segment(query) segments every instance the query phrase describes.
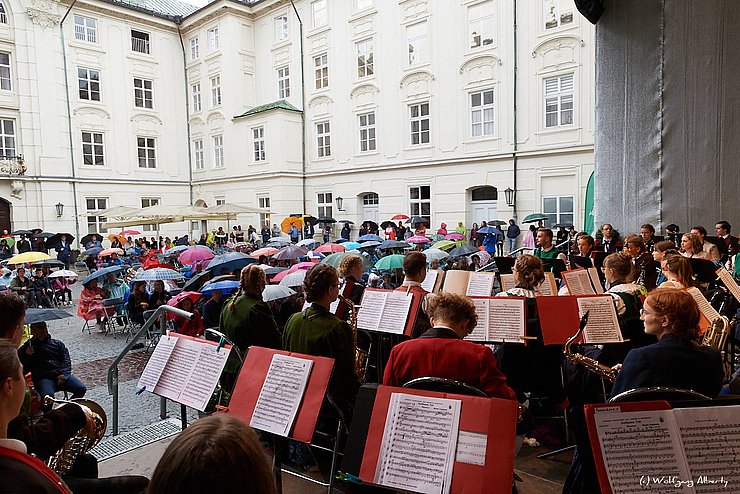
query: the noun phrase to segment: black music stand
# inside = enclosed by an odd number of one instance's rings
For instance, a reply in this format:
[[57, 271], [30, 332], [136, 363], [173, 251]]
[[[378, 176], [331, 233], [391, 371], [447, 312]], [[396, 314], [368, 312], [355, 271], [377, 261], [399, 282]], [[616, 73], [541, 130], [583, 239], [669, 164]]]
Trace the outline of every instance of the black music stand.
[[509, 257], [493, 257], [494, 260], [499, 273], [500, 274], [512, 274], [515, 262], [515, 258]]
[[693, 272], [697, 280], [701, 283], [711, 283], [716, 280], [717, 276], [716, 272], [717, 268], [713, 262], [705, 259], [691, 258], [689, 260], [691, 264]]
[[553, 273], [556, 278], [561, 278], [561, 273], [567, 270], [566, 265], [564, 260], [555, 258], [557, 259], [541, 259], [544, 267], [544, 271], [549, 271]]
[[570, 255], [569, 260], [572, 269], [577, 267], [581, 267], [587, 269], [595, 266], [591, 258], [575, 255]]

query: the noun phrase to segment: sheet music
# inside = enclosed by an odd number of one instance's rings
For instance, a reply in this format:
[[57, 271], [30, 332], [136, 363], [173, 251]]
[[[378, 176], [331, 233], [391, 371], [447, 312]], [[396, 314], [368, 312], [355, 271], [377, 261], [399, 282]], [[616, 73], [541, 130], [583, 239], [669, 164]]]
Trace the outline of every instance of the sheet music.
[[360, 309], [358, 310], [357, 319], [358, 328], [368, 330], [373, 330], [377, 331], [380, 324], [384, 306], [389, 292], [383, 291], [365, 290], [363, 296]]
[[465, 296], [471, 272], [460, 270], [450, 270], [446, 272], [442, 292], [447, 293], [454, 293]]
[[481, 466], [485, 466], [485, 461], [487, 441], [487, 435], [484, 433], [473, 432], [460, 430], [458, 436], [456, 459], [457, 462], [472, 464]]
[[144, 389], [153, 392], [169, 359], [179, 338], [178, 337], [162, 336], [159, 341], [147, 363], [145, 368], [137, 384], [137, 388], [141, 390]]
[[450, 493], [453, 465], [456, 451], [461, 404], [460, 400], [427, 397], [400, 393], [392, 393], [389, 405], [374, 482], [381, 485], [423, 493]]
[[556, 283], [554, 275], [552, 272], [544, 272], [545, 278], [538, 288], [542, 295], [547, 296], [554, 296], [558, 295], [557, 283]]
[[405, 329], [411, 304], [413, 300], [413, 295], [404, 291], [394, 291], [388, 292], [380, 321], [378, 327], [379, 331], [397, 334], [403, 334]]
[[340, 299], [338, 298], [333, 302], [331, 303], [329, 309], [330, 313], [335, 314], [336, 314], [337, 309], [340, 302]]
[[[184, 338], [169, 336], [169, 338], [178, 339], [177, 343], [171, 354], [170, 358], [162, 373], [158, 382], [153, 391], [154, 393], [178, 402], [181, 394], [190, 379], [193, 369], [193, 363], [199, 358], [199, 348], [186, 344], [193, 342]], [[168, 338], [167, 336], [163, 336], [162, 338]]]
[[579, 269], [575, 270], [562, 272], [562, 275], [565, 281], [571, 295], [593, 295], [596, 293], [591, 283], [591, 279], [587, 270], [583, 269]]
[[708, 319], [710, 323], [716, 320], [720, 315], [703, 295], [699, 289], [695, 287], [690, 287], [687, 291], [697, 303], [698, 306], [702, 314]]
[[421, 287], [428, 292], [433, 293], [437, 278], [439, 275], [439, 271], [435, 270], [427, 270], [425, 278], [421, 284]]
[[525, 334], [525, 299], [501, 297], [490, 300], [489, 311], [489, 340], [499, 342], [516, 342], [523, 343]]
[[495, 275], [494, 273], [481, 273], [471, 272], [468, 281], [465, 296], [491, 296], [493, 288], [493, 284]]
[[507, 291], [516, 287], [516, 282], [513, 274], [500, 274], [501, 284], [502, 291]]
[[472, 301], [474, 305], [477, 316], [477, 323], [473, 331], [463, 339], [471, 341], [489, 341], [488, 334], [488, 328], [490, 327], [489, 318], [489, 303], [490, 299], [473, 298]]
[[740, 303], [740, 287], [735, 281], [732, 275], [728, 272], [726, 268], [722, 267], [717, 270], [717, 273], [720, 279], [732, 294], [735, 299]]
[[675, 419], [680, 432], [691, 477], [695, 482], [694, 488], [697, 493], [719, 493], [736, 492], [740, 487], [740, 462], [737, 457], [740, 453], [740, 406], [717, 406], [680, 409], [673, 409]]
[[593, 267], [589, 267], [587, 271], [591, 280], [591, 282], [597, 294], [601, 294], [605, 293], [604, 289], [599, 278], [597, 268]]
[[187, 406], [204, 411], [213, 394], [231, 350], [230, 348], [223, 347], [216, 351], [218, 347], [215, 345], [188, 340], [183, 340], [182, 344], [199, 346], [199, 354], [189, 379], [182, 391], [177, 401]]
[[598, 344], [623, 341], [615, 306], [613, 299], [609, 294], [604, 296], [582, 297], [577, 298], [579, 314], [579, 319], [586, 311], [590, 311], [588, 321], [583, 333], [584, 342], [588, 344]]
[[299, 407], [302, 400], [313, 363], [311, 359], [305, 359], [279, 354], [274, 354], [269, 369], [261, 390], [249, 425], [255, 428], [287, 437], [293, 425]]
[[679, 484], [658, 481], [669, 478], [685, 480], [690, 479], [688, 467], [681, 451], [680, 439], [672, 410], [628, 412], [620, 412], [617, 406], [604, 409], [596, 409], [595, 421], [601, 452], [613, 494], [632, 494], [645, 491], [664, 493], [693, 493], [692, 489], [686, 484]]

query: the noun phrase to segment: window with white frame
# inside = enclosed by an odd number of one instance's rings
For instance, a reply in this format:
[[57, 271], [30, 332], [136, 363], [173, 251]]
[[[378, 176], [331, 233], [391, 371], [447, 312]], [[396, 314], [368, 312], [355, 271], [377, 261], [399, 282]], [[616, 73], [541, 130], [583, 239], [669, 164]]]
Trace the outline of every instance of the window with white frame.
[[322, 54], [314, 57], [315, 75], [315, 87], [317, 90], [327, 88], [329, 84], [328, 67], [328, 56], [327, 52]]
[[373, 0], [355, 0], [355, 9], [358, 11], [364, 10], [369, 8], [373, 6]]
[[[155, 206], [158, 206], [160, 203], [160, 198], [154, 197], [141, 197], [141, 207], [144, 208]], [[143, 225], [142, 231], [156, 231], [156, 225]]]
[[317, 154], [318, 158], [330, 157], [331, 155], [330, 129], [330, 125], [328, 121], [316, 123], [317, 147]]
[[218, 50], [219, 46], [219, 31], [218, 27], [209, 29], [207, 32], [208, 46], [210, 52]]
[[191, 60], [195, 60], [199, 58], [199, 39], [200, 38], [197, 37], [190, 39], [190, 50]]
[[409, 206], [410, 216], [419, 216], [424, 218], [428, 221], [428, 225], [431, 225], [431, 187], [427, 185], [420, 186], [413, 186], [409, 188]]
[[546, 225], [550, 226], [561, 223], [574, 223], [574, 196], [558, 196], [556, 197], [543, 197], [542, 202], [543, 206], [542, 211], [548, 218]]
[[469, 45], [471, 49], [474, 49], [494, 44], [494, 7], [493, 0], [487, 0], [487, 1], [474, 5], [468, 7], [468, 19]]
[[358, 115], [359, 124], [360, 151], [363, 152], [376, 151], [376, 138], [375, 115], [374, 111]]
[[151, 169], [156, 168], [156, 139], [150, 137], [138, 136], [137, 139], [138, 164], [140, 168], [149, 168]]
[[410, 25], [406, 27], [408, 58], [408, 65], [412, 65], [429, 62], [429, 46], [428, 23], [425, 21]]
[[278, 42], [288, 39], [289, 34], [288, 17], [286, 13], [275, 18], [274, 21], [275, 41]]
[[327, 0], [314, 0], [311, 4], [312, 19], [314, 28], [326, 25], [328, 23], [328, 19]]
[[374, 74], [374, 64], [373, 43], [373, 39], [366, 39], [356, 43], [356, 51], [357, 61], [358, 77], [361, 78], [369, 76]]
[[150, 37], [149, 33], [131, 29], [131, 41], [132, 51], [146, 54], [150, 54]]
[[219, 168], [224, 167], [224, 142], [223, 135], [217, 135], [213, 137], [214, 166], [214, 167]]
[[202, 110], [201, 93], [201, 87], [200, 83], [196, 83], [191, 85], [192, 102], [192, 112], [199, 112]]
[[4, 90], [9, 91], [12, 89], [11, 74], [10, 61], [10, 54], [6, 52], [0, 52], [0, 90]]
[[134, 78], [134, 89], [135, 105], [136, 107], [152, 109], [153, 107], [153, 96], [152, 81], [138, 78]]
[[81, 131], [83, 158], [83, 164], [90, 166], [104, 166], [104, 148], [103, 135], [102, 133]]
[[285, 66], [277, 69], [278, 96], [279, 99], [284, 99], [290, 97], [290, 82], [289, 67]]
[[0, 119], [0, 156], [9, 157], [13, 157], [17, 156], [15, 130], [15, 121], [11, 119]]
[[99, 215], [98, 212], [108, 209], [108, 198], [94, 197], [86, 198], [86, 210], [88, 233], [107, 233], [106, 229], [102, 228], [102, 224], [107, 221], [105, 217]]
[[430, 127], [429, 102], [422, 102], [410, 105], [409, 104], [410, 116], [410, 141], [411, 145], [426, 144], [430, 142]]
[[194, 163], [195, 170], [204, 170], [204, 156], [203, 139], [197, 139], [193, 141]]
[[572, 73], [546, 79], [544, 81], [545, 127], [548, 128], [569, 125], [573, 124], [574, 94], [574, 74]]
[[78, 84], [79, 98], [84, 100], [99, 101], [101, 100], [100, 87], [100, 71], [92, 69], [78, 67]]
[[221, 91], [220, 80], [220, 76], [215, 76], [210, 78], [211, 88], [212, 103], [212, 107], [216, 107], [222, 105]]
[[214, 196], [214, 201], [216, 206], [222, 205], [226, 204], [226, 201], [225, 196]]
[[573, 8], [574, 4], [572, 0], [543, 0], [544, 19], [545, 29], [552, 29], [563, 25], [572, 24], [574, 19], [574, 13]]
[[[269, 196], [258, 196], [257, 199], [258, 203], [258, 207], [262, 209], [269, 210], [271, 206], [270, 205], [271, 201]], [[269, 229], [271, 220], [270, 217], [270, 213], [259, 213], [260, 223], [260, 228], [266, 225]]]
[[377, 193], [371, 192], [372, 193], [367, 193], [362, 196], [363, 205], [366, 206], [374, 205], [378, 205], [379, 203], [379, 197]]
[[[93, 43], [97, 43], [97, 20], [93, 18], [90, 18], [79, 15], [74, 15], [75, 39], [79, 41], [83, 41]], [[0, 18], [6, 18], [4, 9]], [[1, 23], [7, 23], [7, 20], [6, 20]]]
[[0, 4], [0, 24], [8, 24], [8, 22], [7, 13], [3, 3], [1, 1]]
[[332, 217], [333, 211], [333, 195], [330, 191], [325, 193], [317, 193], [317, 217], [321, 218], [325, 217], [328, 218]]
[[260, 126], [252, 129], [253, 139], [253, 151], [254, 161], [257, 162], [265, 161], [266, 159], [265, 149], [264, 132], [264, 126]]
[[470, 105], [471, 137], [477, 137], [490, 136], [494, 135], [494, 89], [485, 89], [487, 90], [477, 91], [470, 93]]

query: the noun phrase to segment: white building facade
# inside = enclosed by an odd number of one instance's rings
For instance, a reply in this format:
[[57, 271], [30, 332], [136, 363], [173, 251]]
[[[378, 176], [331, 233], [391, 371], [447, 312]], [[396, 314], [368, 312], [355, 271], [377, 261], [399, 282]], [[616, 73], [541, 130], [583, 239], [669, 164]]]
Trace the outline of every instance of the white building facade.
[[[178, 3], [152, 0], [149, 10], [98, 0], [79, 0], [73, 6], [48, 0], [3, 0], [6, 22], [0, 24], [0, 129], [5, 160], [0, 163], [0, 222], [15, 229], [37, 227], [80, 234], [101, 230], [99, 210], [116, 206], [241, 204], [269, 209], [272, 215], [240, 215], [237, 222], [245, 227], [303, 212], [340, 219], [383, 221], [398, 213], [428, 217], [433, 228], [515, 217], [534, 212], [550, 213], [553, 223], [570, 221], [582, 228], [587, 184], [593, 170], [594, 90], [593, 86], [594, 30], [567, 0], [295, 0], [267, 0], [248, 3], [218, 0], [198, 10]], [[162, 231], [182, 234], [218, 225], [175, 224]], [[507, 205], [503, 195], [506, 188], [516, 191], [514, 205]]]

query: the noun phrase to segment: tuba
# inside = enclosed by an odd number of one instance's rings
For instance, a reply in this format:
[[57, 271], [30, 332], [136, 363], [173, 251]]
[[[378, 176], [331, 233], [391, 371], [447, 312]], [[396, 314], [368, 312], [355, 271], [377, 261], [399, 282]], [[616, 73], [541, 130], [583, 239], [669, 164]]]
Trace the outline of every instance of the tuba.
[[596, 374], [601, 378], [615, 383], [617, 371], [596, 361], [596, 360], [578, 353], [571, 352], [570, 348], [573, 343], [580, 335], [583, 331], [588, 321], [589, 311], [586, 311], [581, 318], [578, 331], [571, 337], [567, 340], [564, 346], [564, 354], [565, 358], [577, 364], [581, 364], [589, 371]]
[[107, 418], [104, 409], [94, 401], [80, 398], [71, 400], [57, 400], [50, 396], [44, 396], [44, 403], [69, 404], [74, 404], [81, 407], [87, 419], [85, 426], [66, 442], [64, 446], [49, 458], [47, 465], [60, 477], [66, 474], [80, 455], [88, 451], [98, 444], [104, 435], [107, 425]]
[[357, 324], [357, 317], [358, 307], [349, 299], [340, 295], [339, 299], [347, 305], [349, 313], [349, 318], [348, 322], [352, 329], [353, 341], [353, 345], [355, 349], [355, 373], [362, 384], [364, 383], [369, 362], [369, 351], [358, 347], [357, 336], [358, 329]]

